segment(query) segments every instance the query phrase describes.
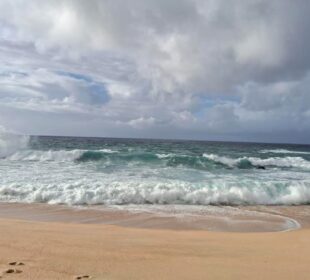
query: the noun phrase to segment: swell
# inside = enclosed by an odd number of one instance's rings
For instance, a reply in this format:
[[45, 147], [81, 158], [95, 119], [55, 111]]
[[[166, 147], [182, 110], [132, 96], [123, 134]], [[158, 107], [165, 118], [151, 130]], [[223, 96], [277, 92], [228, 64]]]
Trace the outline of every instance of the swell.
[[108, 161], [118, 163], [125, 163], [134, 162], [138, 164], [156, 164], [174, 167], [181, 166], [198, 169], [209, 170], [221, 168], [251, 169], [256, 168], [264, 169], [269, 167], [284, 168], [297, 168], [306, 170], [310, 170], [310, 162], [302, 157], [298, 156], [272, 157], [263, 158], [257, 157], [241, 157], [235, 158], [213, 154], [205, 153], [201, 155], [187, 155], [167, 153], [168, 154], [142, 151], [136, 151], [126, 152], [108, 149], [94, 150], [82, 150], [77, 149], [73, 150], [50, 150], [46, 151], [38, 150], [24, 150], [18, 151], [9, 156], [6, 157], [6, 160], [15, 161], [58, 161], [63, 162], [67, 161], [79, 163], [97, 161]]

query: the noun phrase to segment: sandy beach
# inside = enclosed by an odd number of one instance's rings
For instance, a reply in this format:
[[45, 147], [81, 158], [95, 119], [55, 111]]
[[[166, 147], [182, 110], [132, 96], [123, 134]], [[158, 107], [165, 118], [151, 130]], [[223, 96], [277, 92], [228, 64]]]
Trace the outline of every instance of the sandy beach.
[[[176, 230], [164, 229], [136, 228], [104, 224], [34, 221], [24, 219], [0, 218], [1, 231], [0, 240], [0, 271], [3, 279], [80, 279], [76, 277], [88, 276], [92, 279], [309, 279], [310, 243], [310, 231], [307, 225], [300, 229], [286, 232], [212, 232], [204, 230]], [[13, 269], [13, 273], [7, 273], [8, 269]], [[17, 265], [10, 265], [11, 262], [17, 262]]]

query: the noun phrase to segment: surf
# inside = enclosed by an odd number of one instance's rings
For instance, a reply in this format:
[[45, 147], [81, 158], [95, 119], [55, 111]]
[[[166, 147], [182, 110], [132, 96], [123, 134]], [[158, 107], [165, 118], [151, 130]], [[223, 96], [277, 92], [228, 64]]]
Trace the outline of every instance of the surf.
[[132, 204], [141, 205], [145, 204], [160, 205], [228, 205], [232, 206], [241, 205], [304, 205], [310, 203], [310, 180], [305, 180], [298, 182], [291, 181], [281, 182], [276, 181], [266, 182], [251, 180], [243, 180], [223, 178], [224, 179], [213, 179], [208, 181], [195, 184], [178, 180], [167, 180], [164, 182], [149, 180], [142, 181], [129, 179], [125, 181], [111, 180], [106, 181], [96, 180], [74, 180], [70, 182], [52, 182], [48, 183], [40, 182], [34, 182], [25, 184], [15, 183], [0, 186], [0, 200], [7, 202], [43, 203], [56, 204], [79, 205], [128, 205]]
[[202, 155], [189, 154], [159, 154], [155, 152], [137, 151], [134, 150], [130, 152], [126, 151], [119, 151], [110, 149], [88, 150], [81, 149], [65, 150], [36, 150], [26, 149], [28, 140], [14, 135], [15, 142], [10, 142], [11, 147], [5, 146], [4, 152], [2, 152], [2, 158], [11, 161], [45, 161], [74, 162], [78, 163], [103, 161], [130, 163], [163, 165], [169, 167], [178, 167], [178, 166], [204, 170], [214, 170], [222, 168], [243, 169], [253, 169], [257, 168], [261, 169], [272, 168], [296, 168], [310, 170], [310, 161], [298, 156], [274, 157], [267, 157], [263, 158], [257, 157], [247, 157], [247, 156], [235, 158], [214, 154], [203, 153]]

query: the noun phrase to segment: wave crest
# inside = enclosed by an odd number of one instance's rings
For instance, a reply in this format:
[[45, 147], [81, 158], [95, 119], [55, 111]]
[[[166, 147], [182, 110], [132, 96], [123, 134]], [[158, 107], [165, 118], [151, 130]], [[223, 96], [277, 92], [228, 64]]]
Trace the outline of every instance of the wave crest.
[[251, 166], [257, 167], [261, 166], [266, 167], [270, 166], [281, 167], [285, 167], [289, 168], [290, 167], [299, 168], [310, 169], [310, 162], [306, 160], [301, 157], [272, 157], [264, 159], [253, 157], [230, 158], [228, 157], [220, 156], [213, 154], [203, 154], [204, 157], [212, 161], [231, 167], [248, 168]]
[[128, 181], [126, 182], [109, 182], [105, 183], [97, 181], [92, 182], [80, 180], [72, 183], [48, 184], [41, 184], [35, 185], [31, 184], [19, 185], [15, 183], [7, 186], [0, 186], [0, 201], [6, 201], [29, 202], [41, 202], [53, 204], [82, 205], [94, 205], [98, 204], [119, 205], [137, 204], [202, 205], [255, 205], [259, 204], [270, 205], [297, 205], [310, 203], [310, 181], [272, 182], [261, 182], [249, 180], [234, 182], [228, 182], [224, 180], [218, 180], [206, 182], [203, 184], [193, 186], [193, 184], [177, 181], [172, 181], [163, 183], [155, 182]]
[[267, 153], [284, 154], [310, 154], [310, 152], [302, 151], [298, 151], [283, 149], [270, 149], [268, 150], [264, 149], [266, 150], [261, 150], [260, 153]]

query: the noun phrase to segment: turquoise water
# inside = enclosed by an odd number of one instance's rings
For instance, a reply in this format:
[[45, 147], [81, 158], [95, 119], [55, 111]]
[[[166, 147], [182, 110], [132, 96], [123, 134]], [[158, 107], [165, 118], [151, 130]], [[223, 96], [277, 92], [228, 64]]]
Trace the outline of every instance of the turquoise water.
[[[0, 163], [0, 201], [35, 202], [75, 205], [142, 205], [146, 204], [161, 205], [251, 205], [259, 204], [274, 205], [308, 204], [310, 200], [310, 146], [266, 144], [211, 142], [193, 141], [143, 140], [101, 138], [45, 137], [16, 138], [2, 139], [2, 149]], [[5, 146], [5, 141], [9, 141]]]

